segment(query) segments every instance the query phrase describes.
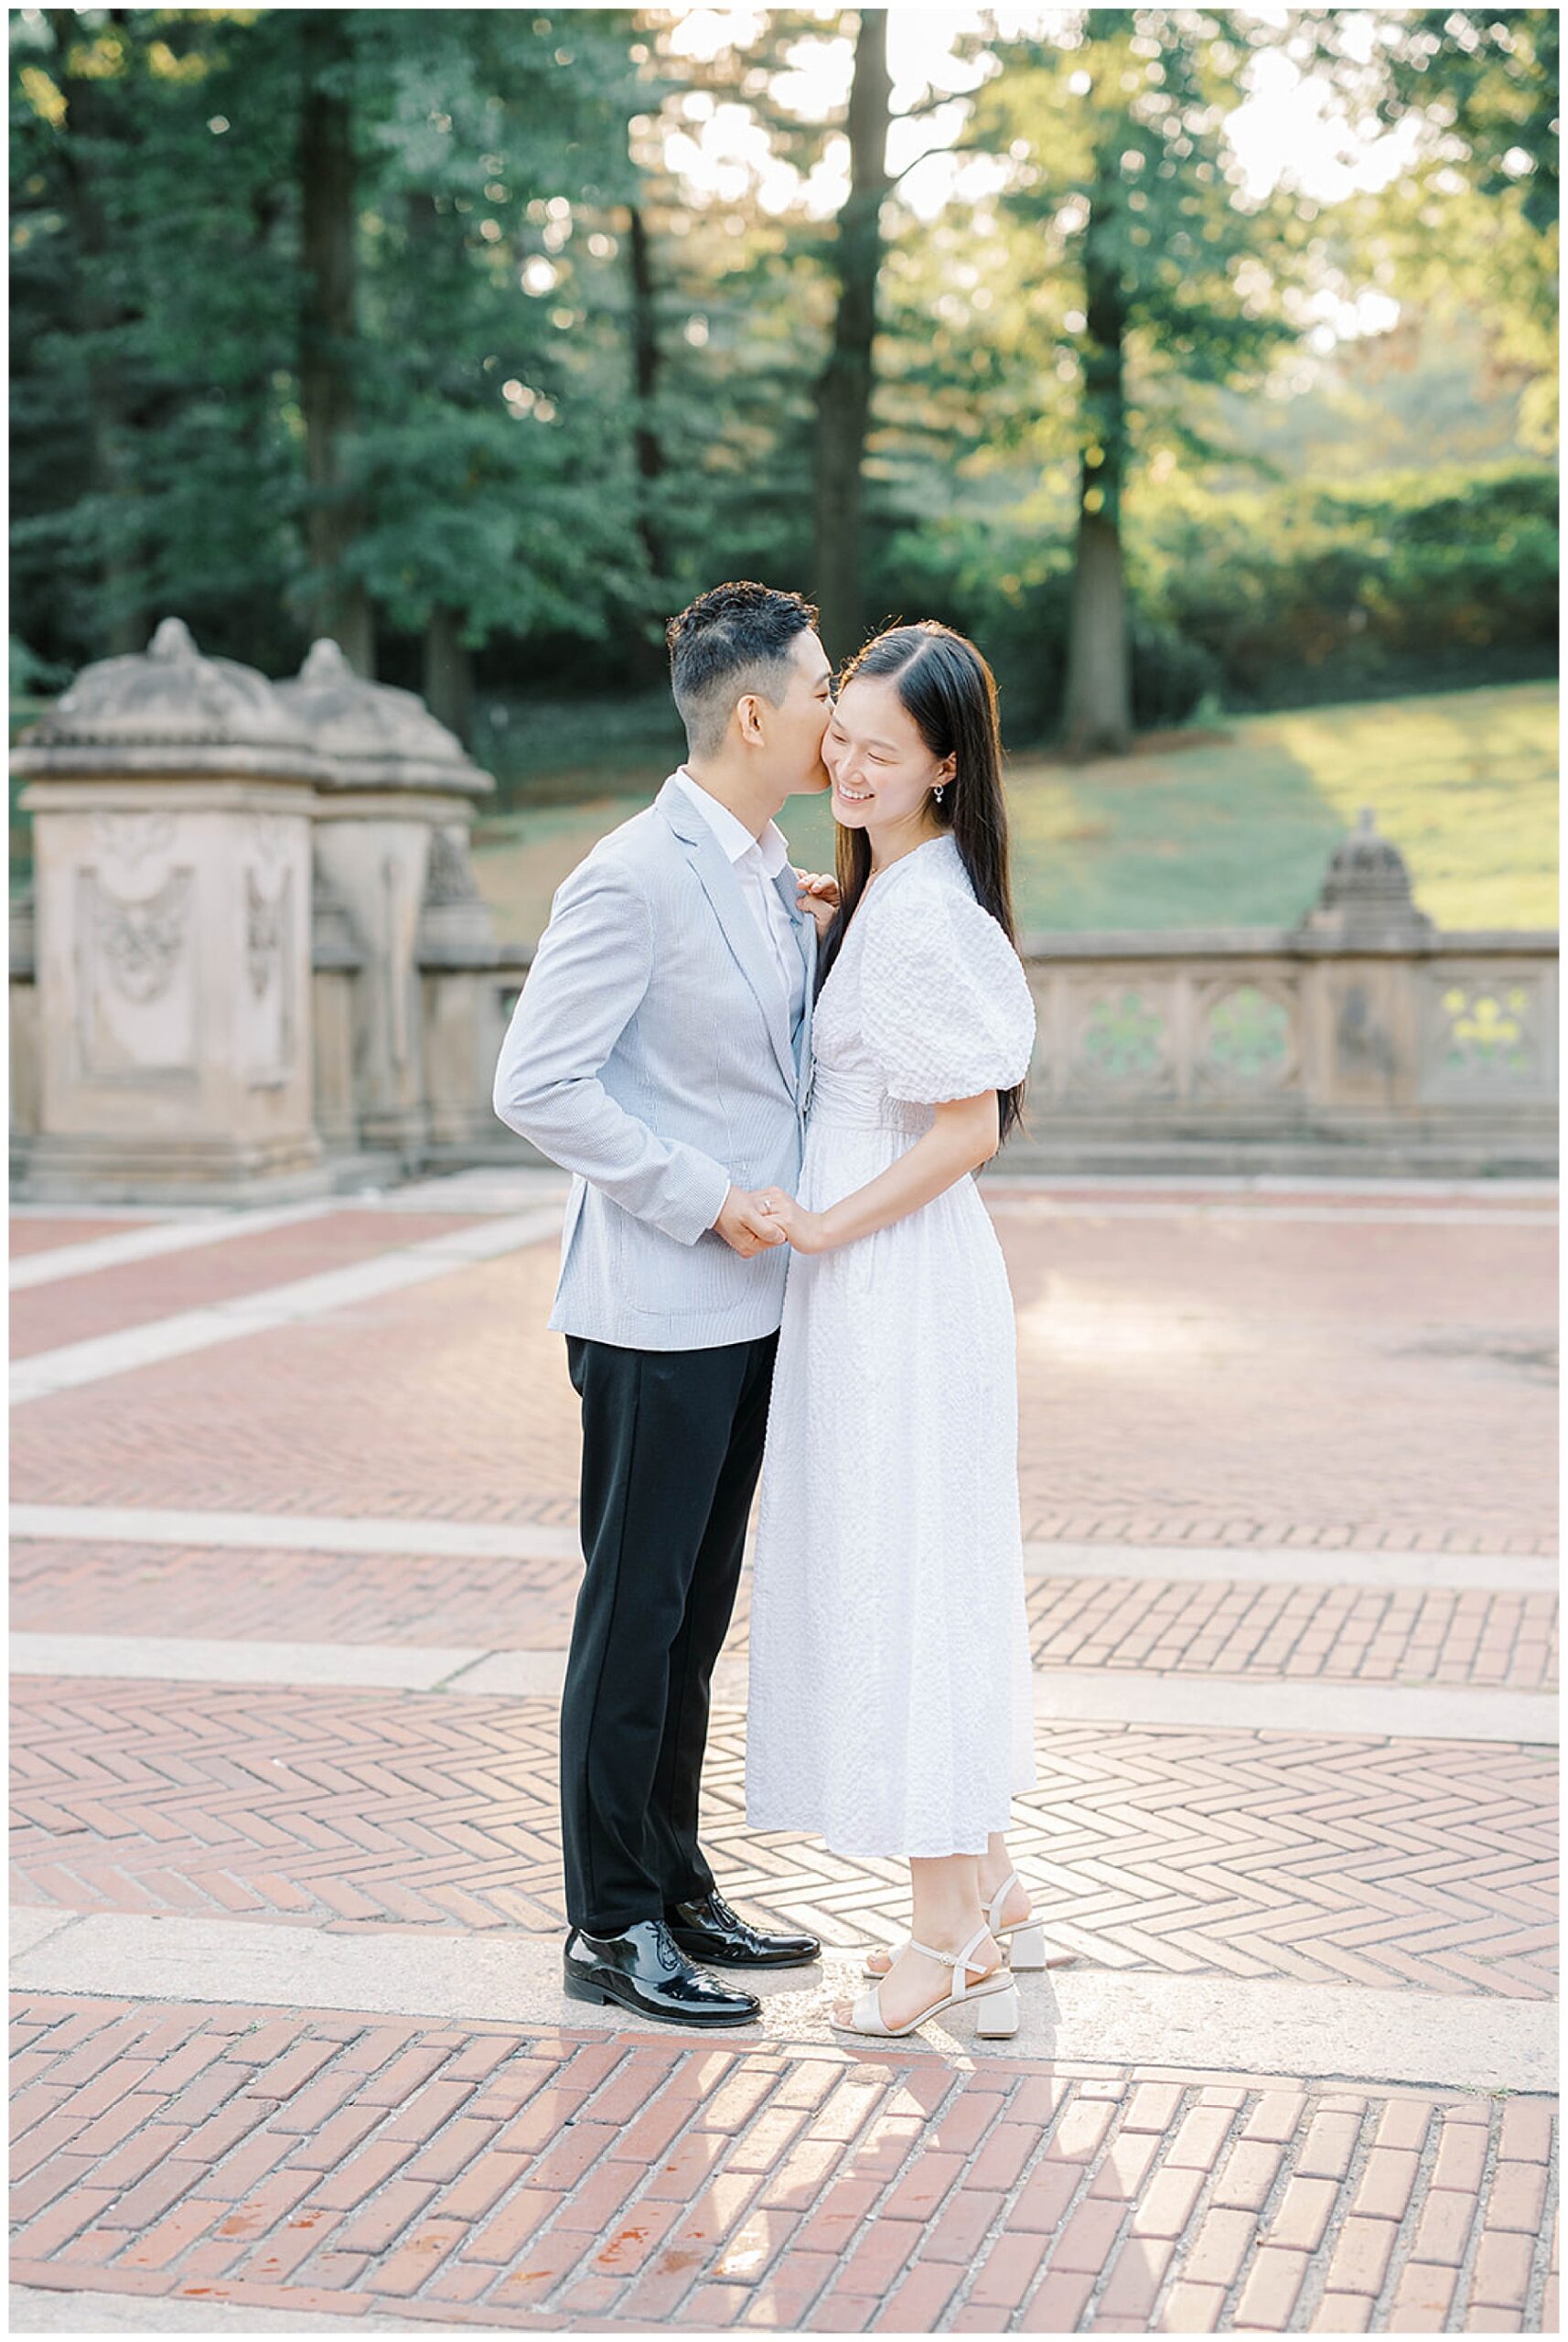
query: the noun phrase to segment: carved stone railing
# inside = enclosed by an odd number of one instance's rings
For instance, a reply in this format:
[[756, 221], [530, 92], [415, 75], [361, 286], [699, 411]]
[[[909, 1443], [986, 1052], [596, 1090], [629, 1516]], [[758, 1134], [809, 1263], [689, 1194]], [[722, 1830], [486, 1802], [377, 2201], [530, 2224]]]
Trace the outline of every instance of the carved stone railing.
[[[165, 621], [147, 653], [91, 666], [13, 752], [35, 824], [36, 898], [13, 906], [11, 928], [12, 1121], [19, 1193], [89, 1200], [261, 1198], [435, 1166], [537, 1159], [493, 1117], [493, 1069], [533, 947], [499, 944], [468, 858], [473, 800], [492, 785], [414, 696], [358, 679], [331, 643], [316, 644], [297, 680], [276, 685], [234, 662], [203, 658], [177, 621]], [[1318, 901], [1293, 929], [1034, 936], [1024, 944], [1039, 1023], [1025, 1122], [995, 1169], [1545, 1173], [1555, 1163], [1556, 938], [1551, 933], [1441, 933], [1413, 902], [1403, 860], [1366, 815], [1332, 857]]]

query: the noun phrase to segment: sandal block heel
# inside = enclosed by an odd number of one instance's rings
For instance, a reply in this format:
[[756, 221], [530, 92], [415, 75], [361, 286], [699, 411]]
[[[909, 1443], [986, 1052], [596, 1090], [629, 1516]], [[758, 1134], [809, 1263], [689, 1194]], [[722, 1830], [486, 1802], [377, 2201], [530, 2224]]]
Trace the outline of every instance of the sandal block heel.
[[1012, 1931], [1008, 1944], [1010, 1966], [1015, 1972], [1032, 1972], [1044, 1971], [1047, 1963], [1043, 1926], [1033, 1921]]
[[1017, 1987], [1010, 1982], [1003, 1990], [984, 1994], [977, 2000], [975, 2009], [975, 2029], [978, 2036], [986, 2039], [1013, 2037], [1018, 2031], [1021, 2014]]

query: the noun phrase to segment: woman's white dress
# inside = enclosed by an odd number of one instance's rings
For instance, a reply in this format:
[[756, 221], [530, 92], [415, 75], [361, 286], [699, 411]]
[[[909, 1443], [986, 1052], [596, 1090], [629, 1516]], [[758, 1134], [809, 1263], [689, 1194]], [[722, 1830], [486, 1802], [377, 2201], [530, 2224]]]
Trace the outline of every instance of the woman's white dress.
[[[930, 1203], [877, 1233], [824, 1254], [791, 1258], [767, 1434], [751, 1612], [746, 1813], [755, 1829], [808, 1831], [844, 1855], [935, 1857], [983, 1851], [988, 1834], [1008, 1827], [1010, 1796], [1034, 1783], [1032, 1706], [1016, 1466], [1017, 1415], [1014, 1314], [1002, 1252], [972, 1177], [967, 1176]], [[1026, 974], [1004, 931], [977, 901], [955, 843], [944, 835], [906, 854], [869, 884], [815, 1007], [813, 1081], [800, 1199], [821, 1210], [876, 1177], [932, 1125], [931, 1105], [1020, 1082], [1031, 1057], [1036, 1020]]]

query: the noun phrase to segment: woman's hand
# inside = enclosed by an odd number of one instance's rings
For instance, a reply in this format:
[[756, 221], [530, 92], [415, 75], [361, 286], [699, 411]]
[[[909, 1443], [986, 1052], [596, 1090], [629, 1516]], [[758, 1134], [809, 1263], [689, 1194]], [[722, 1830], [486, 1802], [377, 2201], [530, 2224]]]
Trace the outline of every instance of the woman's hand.
[[831, 875], [812, 874], [797, 870], [796, 875], [799, 882], [798, 907], [810, 911], [816, 923], [820, 938], [825, 935], [838, 911], [840, 897], [837, 878]]
[[782, 1230], [787, 1241], [795, 1252], [807, 1254], [828, 1251], [827, 1215], [804, 1209], [797, 1200], [777, 1187], [757, 1191], [750, 1199], [756, 1210]]

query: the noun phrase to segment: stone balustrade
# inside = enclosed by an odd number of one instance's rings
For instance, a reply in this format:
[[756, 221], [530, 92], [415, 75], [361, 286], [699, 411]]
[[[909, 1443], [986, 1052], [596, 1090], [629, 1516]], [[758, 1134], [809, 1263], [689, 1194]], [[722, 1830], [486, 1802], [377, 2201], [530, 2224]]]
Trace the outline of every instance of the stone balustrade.
[[[498, 942], [468, 858], [473, 804], [493, 786], [413, 695], [357, 678], [333, 643], [315, 644], [297, 679], [278, 685], [233, 662], [203, 658], [178, 620], [166, 620], [146, 654], [91, 666], [14, 753], [35, 822], [36, 897], [13, 906], [11, 929], [12, 1113], [19, 1194], [85, 1201], [256, 1199], [394, 1178], [413, 1169], [532, 1159], [490, 1110], [493, 1067], [532, 948]], [[1366, 814], [1332, 857], [1318, 900], [1292, 929], [1032, 936], [1024, 944], [1039, 1023], [1024, 1126], [997, 1167], [1004, 1170], [1545, 1174], [1556, 1161], [1556, 936], [1551, 932], [1441, 932], [1413, 902], [1403, 859]]]

